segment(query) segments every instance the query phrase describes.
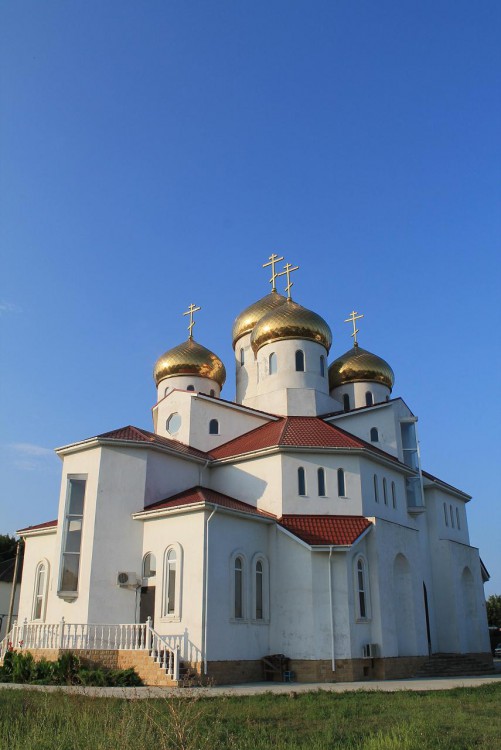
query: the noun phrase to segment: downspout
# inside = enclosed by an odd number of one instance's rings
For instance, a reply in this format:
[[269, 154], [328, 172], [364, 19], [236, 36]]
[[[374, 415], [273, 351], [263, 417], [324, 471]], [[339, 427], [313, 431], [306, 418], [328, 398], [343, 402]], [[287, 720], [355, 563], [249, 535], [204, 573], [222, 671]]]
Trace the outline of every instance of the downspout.
[[204, 464], [204, 465], [199, 467], [199, 485], [202, 486], [202, 479], [203, 473], [207, 467], [209, 462], [209, 459], [207, 459]]
[[205, 588], [204, 595], [203, 631], [203, 650], [204, 672], [205, 676], [207, 673], [207, 642], [208, 620], [207, 616], [208, 606], [208, 583], [209, 569], [208, 565], [209, 557], [209, 524], [217, 510], [217, 506], [214, 506], [213, 510], [206, 522], [206, 526], [204, 538], [204, 563], [205, 569], [204, 584]]
[[328, 561], [329, 567], [329, 584], [330, 606], [331, 632], [331, 643], [332, 665], [332, 671], [335, 672], [336, 671], [335, 658], [335, 649], [334, 626], [333, 599], [332, 584], [332, 571], [331, 560], [333, 548], [331, 544]]

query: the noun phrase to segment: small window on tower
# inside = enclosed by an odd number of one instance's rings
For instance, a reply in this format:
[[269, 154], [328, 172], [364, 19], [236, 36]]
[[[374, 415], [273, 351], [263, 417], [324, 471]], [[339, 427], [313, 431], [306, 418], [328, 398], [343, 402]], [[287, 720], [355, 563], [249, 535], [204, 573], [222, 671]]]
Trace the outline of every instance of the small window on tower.
[[240, 365], [243, 366], [245, 362], [245, 355], [244, 348], [241, 348], [240, 351]]
[[301, 350], [297, 350], [295, 354], [295, 367], [296, 371], [301, 372], [305, 371], [305, 365], [304, 352]]
[[366, 402], [366, 406], [372, 406], [373, 404], [373, 396], [372, 392], [366, 392], [365, 396]]
[[345, 412], [351, 411], [350, 410], [350, 399], [349, 394], [344, 394], [343, 397], [343, 407]]
[[277, 356], [275, 352], [272, 352], [269, 356], [269, 374], [275, 374], [277, 371]]
[[218, 435], [219, 433], [219, 424], [217, 419], [211, 419], [209, 423], [209, 434], [214, 435]]
[[192, 391], [192, 393], [195, 389], [193, 385], [188, 385], [187, 387], [187, 391]]
[[321, 377], [325, 377], [325, 358], [322, 354], [320, 357], [320, 373]]
[[378, 442], [379, 440], [378, 429], [374, 427], [370, 429], [370, 436], [371, 442]]
[[345, 473], [343, 468], [339, 468], [337, 472], [338, 486], [338, 497], [346, 497], [345, 478]]

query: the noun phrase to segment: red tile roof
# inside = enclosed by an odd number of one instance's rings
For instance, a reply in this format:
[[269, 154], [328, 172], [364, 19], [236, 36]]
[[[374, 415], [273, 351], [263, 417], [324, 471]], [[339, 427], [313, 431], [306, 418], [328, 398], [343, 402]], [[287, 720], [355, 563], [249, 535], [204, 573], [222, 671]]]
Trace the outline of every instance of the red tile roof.
[[23, 532], [28, 532], [30, 531], [44, 528], [55, 527], [57, 526], [57, 519], [50, 521], [31, 526], [18, 530], [17, 533], [20, 534]]
[[263, 425], [216, 448], [211, 451], [211, 457], [217, 459], [225, 458], [275, 446], [351, 448], [358, 448], [367, 447], [366, 443], [358, 438], [335, 426], [329, 424], [317, 417], [284, 417], [277, 421]]
[[372, 525], [370, 521], [363, 516], [315, 515], [284, 515], [279, 520], [279, 524], [304, 541], [311, 545], [323, 545], [344, 546], [353, 544], [364, 531]]
[[219, 492], [200, 486], [196, 486], [178, 493], [166, 499], [157, 502], [145, 507], [143, 511], [149, 511], [153, 510], [175, 508], [193, 504], [203, 503], [214, 504], [231, 509], [242, 512], [269, 518], [277, 518], [269, 513], [260, 510], [253, 506]]
[[167, 438], [130, 425], [97, 436], [98, 439], [138, 442], [165, 447], [181, 453], [205, 459], [209, 458], [208, 454], [202, 451], [172, 439]]

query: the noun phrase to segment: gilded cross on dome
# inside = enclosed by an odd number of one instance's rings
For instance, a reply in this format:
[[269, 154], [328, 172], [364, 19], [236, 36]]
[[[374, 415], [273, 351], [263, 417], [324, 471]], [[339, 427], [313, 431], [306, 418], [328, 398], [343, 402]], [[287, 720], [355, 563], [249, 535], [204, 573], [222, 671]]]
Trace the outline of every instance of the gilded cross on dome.
[[196, 304], [191, 303], [187, 311], [183, 313], [183, 316], [190, 315], [190, 322], [188, 327], [189, 333], [189, 339], [191, 340], [193, 337], [192, 333], [192, 329], [195, 324], [193, 318], [194, 313], [202, 309], [201, 307], [194, 305]]
[[284, 257], [280, 257], [275, 253], [269, 256], [269, 262], [262, 265], [263, 268], [271, 266], [272, 271], [272, 275], [270, 281], [272, 287], [272, 291], [276, 291], [276, 286], [275, 279], [281, 274], [275, 273], [275, 267], [276, 263], [284, 260]]
[[343, 322], [352, 322], [353, 326], [353, 332], [351, 335], [354, 339], [354, 347], [358, 346], [357, 338], [357, 334], [359, 330], [356, 326], [356, 320], [363, 318], [365, 316], [353, 310], [349, 317]]
[[291, 299], [290, 291], [294, 283], [290, 281], [290, 274], [294, 271], [298, 270], [299, 266], [294, 267], [289, 263], [287, 263], [284, 268], [285, 270], [278, 274], [277, 273], [277, 277], [279, 276], [286, 275], [287, 279], [287, 286], [284, 288], [287, 293], [288, 299]]

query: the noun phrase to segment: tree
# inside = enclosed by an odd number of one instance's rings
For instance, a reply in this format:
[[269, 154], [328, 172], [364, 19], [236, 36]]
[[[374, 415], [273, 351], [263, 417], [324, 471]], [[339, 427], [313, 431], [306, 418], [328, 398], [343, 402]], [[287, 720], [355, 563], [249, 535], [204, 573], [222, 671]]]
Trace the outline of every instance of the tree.
[[0, 534], [0, 562], [2, 562], [15, 558], [16, 554], [16, 550], [17, 542], [16, 538], [11, 536], [7, 535]]
[[488, 625], [501, 628], [501, 595], [495, 595], [493, 594], [487, 599], [486, 604], [487, 609]]

